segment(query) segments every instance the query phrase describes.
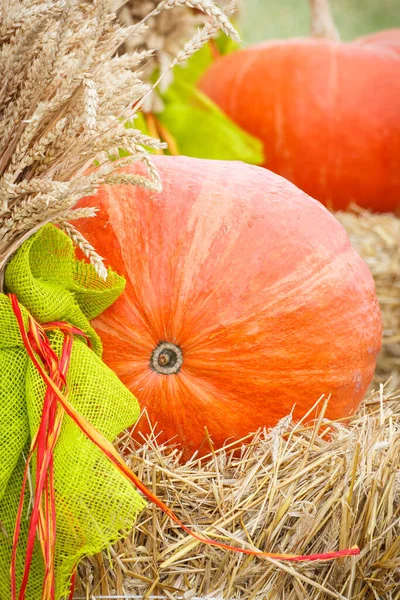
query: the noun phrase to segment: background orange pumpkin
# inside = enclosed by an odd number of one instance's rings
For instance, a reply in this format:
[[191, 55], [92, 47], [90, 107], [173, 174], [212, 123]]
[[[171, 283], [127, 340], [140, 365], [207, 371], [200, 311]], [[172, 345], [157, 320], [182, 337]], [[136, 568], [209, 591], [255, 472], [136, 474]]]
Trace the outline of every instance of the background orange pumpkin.
[[381, 45], [387, 48], [400, 54], [400, 28], [394, 28], [390, 29], [386, 29], [371, 33], [361, 37], [355, 39], [355, 42], [363, 44], [376, 44]]
[[345, 43], [320, 39], [291, 39], [267, 42], [240, 50], [217, 60], [200, 80], [200, 88], [243, 128], [263, 141], [265, 149], [265, 166], [293, 182], [303, 190], [330, 207], [341, 209], [354, 202], [363, 207], [379, 211], [394, 211], [400, 203], [400, 57], [383, 45], [376, 43]]
[[[127, 289], [118, 301], [93, 322], [104, 343], [104, 360], [135, 394], [163, 433], [160, 440], [174, 438], [185, 446], [185, 457], [202, 446], [206, 426], [215, 446], [221, 446], [227, 438], [238, 439], [262, 426], [272, 426], [294, 409], [294, 418], [301, 418], [323, 394], [332, 394], [327, 416], [337, 419], [354, 413], [370, 382], [381, 342], [381, 320], [373, 280], [364, 262], [351, 247], [345, 230], [323, 206], [285, 180], [267, 170], [241, 163], [161, 156], [154, 158], [165, 188], [160, 195], [129, 185], [105, 186], [93, 197], [81, 200], [81, 206], [100, 206], [99, 218], [80, 221], [79, 229], [116, 270], [127, 277]], [[128, 172], [138, 172], [139, 166], [127, 168]], [[141, 429], [146, 432], [146, 421], [142, 419]]]

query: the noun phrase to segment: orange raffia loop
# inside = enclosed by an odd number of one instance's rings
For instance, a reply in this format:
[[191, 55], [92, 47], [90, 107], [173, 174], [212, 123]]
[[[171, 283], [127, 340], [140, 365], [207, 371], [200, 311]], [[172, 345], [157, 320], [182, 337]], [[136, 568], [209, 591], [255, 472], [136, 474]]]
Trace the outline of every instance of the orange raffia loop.
[[84, 333], [83, 331], [76, 327], [64, 322], [60, 321], [54, 321], [49, 323], [43, 324], [40, 327], [44, 332], [51, 331], [58, 329], [65, 334], [75, 335], [79, 335], [85, 339], [88, 346], [91, 350], [92, 346], [89, 336]]
[[[305, 555], [271, 553], [245, 548], [239, 548], [214, 540], [208, 539], [190, 530], [161, 499], [151, 492], [129, 468], [110, 442], [76, 411], [68, 399], [66, 379], [72, 349], [73, 335], [81, 335], [89, 342], [87, 336], [79, 329], [63, 322], [56, 322], [39, 325], [29, 314], [29, 334], [25, 330], [22, 315], [17, 299], [14, 295], [10, 295], [13, 309], [16, 316], [27, 353], [47, 386], [40, 425], [32, 441], [31, 448], [26, 463], [14, 535], [11, 570], [12, 592], [12, 600], [24, 600], [36, 533], [40, 541], [45, 563], [45, 579], [42, 600], [53, 600], [55, 592], [55, 577], [54, 570], [56, 527], [55, 500], [54, 495], [53, 451], [60, 432], [64, 412], [72, 419], [79, 428], [103, 453], [125, 478], [129, 481], [184, 531], [199, 542], [242, 554], [295, 562], [306, 561], [329, 560], [349, 556], [359, 555], [360, 551], [358, 547], [325, 553]], [[18, 597], [16, 589], [16, 555], [29, 465], [35, 450], [37, 463], [35, 489], [35, 499], [30, 521], [24, 573]], [[45, 333], [58, 328], [64, 335], [64, 343], [60, 359], [53, 351]]]

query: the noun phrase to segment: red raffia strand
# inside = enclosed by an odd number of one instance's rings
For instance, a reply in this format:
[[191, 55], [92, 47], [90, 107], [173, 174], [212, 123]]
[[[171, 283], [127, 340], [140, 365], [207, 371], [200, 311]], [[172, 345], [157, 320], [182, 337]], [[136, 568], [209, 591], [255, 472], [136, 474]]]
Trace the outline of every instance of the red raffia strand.
[[[35, 450], [37, 451], [37, 466], [34, 504], [30, 520], [24, 573], [18, 600], [25, 600], [25, 593], [32, 558], [35, 535], [39, 536], [45, 563], [45, 581], [42, 600], [54, 600], [55, 589], [54, 556], [56, 529], [53, 469], [53, 451], [60, 432], [64, 411], [81, 430], [105, 455], [121, 474], [166, 514], [184, 531], [199, 542], [242, 554], [293, 562], [327, 560], [357, 555], [361, 552], [358, 547], [325, 553], [305, 555], [271, 553], [231, 546], [222, 542], [205, 538], [190, 530], [161, 499], [151, 492], [129, 468], [111, 443], [75, 410], [69, 401], [66, 379], [72, 348], [73, 335], [83, 335], [88, 342], [87, 336], [81, 330], [66, 323], [56, 322], [39, 325], [30, 314], [28, 334], [25, 329], [21, 310], [15, 295], [9, 294], [11, 302], [28, 355], [47, 386], [41, 421], [37, 432], [33, 439], [26, 464], [14, 534], [11, 570], [12, 600], [17, 600], [16, 583], [16, 559], [22, 512], [29, 465]], [[64, 335], [64, 342], [60, 360], [51, 347], [45, 331], [59, 329]]]
[[70, 593], [68, 597], [68, 600], [73, 600], [75, 587], [76, 581], [76, 574], [77, 576], [76, 566], [73, 573], [73, 574], [71, 578], [70, 585]]

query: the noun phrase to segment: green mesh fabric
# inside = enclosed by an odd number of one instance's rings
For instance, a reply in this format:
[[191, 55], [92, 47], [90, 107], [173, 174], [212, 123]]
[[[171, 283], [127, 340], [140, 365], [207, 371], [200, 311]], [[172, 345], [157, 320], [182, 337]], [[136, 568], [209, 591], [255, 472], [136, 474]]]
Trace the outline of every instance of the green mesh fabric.
[[[139, 407], [136, 399], [101, 360], [101, 342], [88, 321], [108, 307], [124, 289], [124, 280], [111, 271], [106, 281], [101, 280], [89, 264], [76, 260], [72, 244], [68, 237], [52, 225], [47, 225], [24, 244], [8, 265], [5, 280], [7, 292], [16, 294], [20, 303], [41, 323], [57, 320], [65, 321], [82, 329], [91, 339], [93, 350], [78, 336], [74, 340], [68, 377], [69, 399], [76, 409], [108, 439], [113, 440], [123, 429], [136, 421], [139, 415]], [[83, 556], [95, 554], [132, 529], [137, 514], [145, 504], [141, 497], [108, 460], [85, 436], [68, 416], [64, 416], [61, 434], [54, 451], [55, 489], [57, 520], [56, 576], [57, 600], [68, 594], [71, 574], [75, 565]], [[45, 385], [26, 353], [10, 301], [6, 295], [0, 293], [0, 600], [10, 600], [11, 595], [9, 574], [13, 533], [24, 466], [31, 438], [39, 424], [45, 389]], [[43, 578], [43, 566], [40, 549], [37, 543], [26, 596], [27, 600], [40, 600]], [[27, 491], [18, 560], [19, 581], [23, 570], [31, 492]], [[50, 334], [51, 345], [59, 355], [64, 337], [56, 331]]]

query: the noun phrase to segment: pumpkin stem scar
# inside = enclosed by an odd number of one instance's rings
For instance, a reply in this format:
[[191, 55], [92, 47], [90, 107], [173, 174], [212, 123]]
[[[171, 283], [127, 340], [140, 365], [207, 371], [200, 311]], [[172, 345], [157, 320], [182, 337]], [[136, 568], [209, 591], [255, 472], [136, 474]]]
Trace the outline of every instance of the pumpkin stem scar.
[[150, 365], [151, 368], [158, 373], [166, 375], [175, 374], [179, 372], [183, 363], [183, 356], [181, 348], [175, 344], [163, 341], [158, 344], [151, 354]]

